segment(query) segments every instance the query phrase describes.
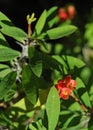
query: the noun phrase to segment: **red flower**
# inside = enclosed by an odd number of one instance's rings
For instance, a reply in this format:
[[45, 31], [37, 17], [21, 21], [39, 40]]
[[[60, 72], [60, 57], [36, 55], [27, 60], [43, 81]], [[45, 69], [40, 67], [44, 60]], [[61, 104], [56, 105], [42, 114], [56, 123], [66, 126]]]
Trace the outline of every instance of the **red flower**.
[[73, 19], [75, 17], [76, 11], [75, 6], [71, 5], [67, 6], [69, 7], [63, 8], [64, 7], [59, 8], [58, 13], [59, 20], [62, 22], [66, 21], [68, 19]]
[[67, 75], [64, 79], [58, 80], [58, 82], [55, 86], [58, 91], [60, 98], [65, 99], [63, 100], [67, 100], [71, 94], [71, 91], [75, 89], [76, 85], [76, 81], [73, 79], [72, 79], [70, 75]]
[[58, 84], [55, 85], [55, 86], [59, 93], [61, 92], [62, 86], [62, 80], [60, 80], [59, 79]]
[[59, 20], [62, 22], [63, 21], [67, 20], [68, 16], [68, 15], [64, 8], [59, 8], [58, 13]]
[[69, 99], [70, 93], [71, 95], [71, 90], [68, 88], [62, 88], [61, 92], [59, 94], [60, 98], [61, 98], [65, 100]]
[[77, 85], [75, 80], [71, 79], [69, 83], [68, 81], [67, 87], [71, 89], [72, 90], [74, 90], [76, 86]]

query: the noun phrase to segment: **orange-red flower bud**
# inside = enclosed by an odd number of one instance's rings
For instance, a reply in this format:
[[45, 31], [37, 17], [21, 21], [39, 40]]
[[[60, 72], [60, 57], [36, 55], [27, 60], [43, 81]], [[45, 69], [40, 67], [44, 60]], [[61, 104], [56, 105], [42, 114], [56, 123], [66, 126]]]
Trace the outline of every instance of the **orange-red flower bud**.
[[72, 19], [75, 17], [76, 11], [75, 7], [73, 5], [69, 5], [67, 9], [68, 16], [71, 20]]

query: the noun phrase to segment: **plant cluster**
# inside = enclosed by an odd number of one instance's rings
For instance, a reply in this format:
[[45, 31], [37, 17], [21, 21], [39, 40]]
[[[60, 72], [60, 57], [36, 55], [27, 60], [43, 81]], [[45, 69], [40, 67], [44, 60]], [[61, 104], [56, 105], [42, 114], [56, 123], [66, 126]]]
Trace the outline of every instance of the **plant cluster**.
[[[92, 120], [93, 116], [93, 99], [91, 71], [93, 68], [90, 61], [93, 57], [89, 47], [92, 46], [93, 37], [92, 36], [92, 31], [91, 27], [93, 23], [89, 23], [86, 27], [84, 38], [76, 25], [72, 25], [75, 15], [75, 10], [74, 6], [67, 6], [67, 8], [59, 8], [55, 6], [48, 10], [44, 10], [38, 20], [35, 17], [35, 13], [26, 17], [28, 27], [27, 28], [27, 33], [22, 30], [14, 25], [10, 19], [4, 14], [0, 11], [0, 111], [0, 128], [4, 129], [5, 128], [9, 130], [65, 130], [80, 130], [78, 129], [87, 130], [92, 130], [93, 126]], [[13, 39], [13, 44], [21, 48], [21, 49], [17, 50], [12, 48], [10, 43], [8, 42], [7, 38]], [[87, 43], [86, 45], [82, 45], [82, 39], [86, 39]], [[34, 29], [32, 31], [33, 22], [36, 22]], [[88, 50], [88, 54], [87, 55], [86, 50]], [[90, 68], [87, 66], [89, 64]]]

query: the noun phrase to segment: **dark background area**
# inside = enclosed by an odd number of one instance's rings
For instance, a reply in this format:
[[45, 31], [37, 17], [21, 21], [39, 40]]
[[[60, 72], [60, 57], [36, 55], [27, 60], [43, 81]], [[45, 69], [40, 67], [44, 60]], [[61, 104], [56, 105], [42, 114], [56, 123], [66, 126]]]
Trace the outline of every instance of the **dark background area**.
[[27, 31], [26, 28], [27, 30], [26, 15], [28, 14], [32, 14], [34, 11], [37, 18], [38, 18], [41, 13], [44, 9], [48, 9], [53, 6], [57, 6], [60, 7], [65, 6], [65, 5], [70, 3], [75, 5], [77, 11], [80, 19], [81, 24], [84, 25], [86, 23], [87, 19], [87, 17], [91, 11], [91, 9], [93, 6], [93, 0], [88, 0], [84, 1], [80, 0], [0, 0], [0, 11], [1, 11], [9, 17], [15, 25], [25, 30], [26, 31]]
[[[76, 20], [76, 26], [78, 26], [84, 33], [85, 24], [87, 23], [89, 15], [91, 12], [93, 5], [93, 0], [88, 0], [84, 1], [80, 0], [0, 0], [0, 11], [2, 12], [10, 18], [15, 25], [16, 26], [23, 29], [26, 33], [27, 31], [27, 24], [26, 17], [28, 14], [32, 14], [34, 11], [35, 15], [35, 16], [38, 20], [38, 18], [41, 14], [44, 9], [48, 9], [52, 7], [53, 6], [58, 6], [59, 8], [62, 7], [66, 6], [68, 4], [73, 4], [75, 7], [77, 12], [78, 20]], [[21, 50], [20, 49], [20, 46], [19, 46], [15, 44], [14, 43], [13, 39], [12, 39], [8, 37], [6, 37], [7, 41], [8, 41], [12, 48], [17, 49]], [[34, 27], [35, 23], [33, 23], [33, 25], [32, 30]]]

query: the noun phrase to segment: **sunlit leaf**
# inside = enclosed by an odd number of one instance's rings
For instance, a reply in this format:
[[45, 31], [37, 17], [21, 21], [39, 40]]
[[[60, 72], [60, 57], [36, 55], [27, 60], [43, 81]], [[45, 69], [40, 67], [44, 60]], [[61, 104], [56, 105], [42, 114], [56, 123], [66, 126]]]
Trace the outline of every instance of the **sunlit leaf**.
[[72, 25], [66, 25], [65, 27], [65, 25], [61, 27], [58, 27], [51, 29], [47, 31], [46, 30], [47, 38], [52, 39], [56, 39], [61, 38], [65, 36], [67, 36], [71, 34], [77, 30], [77, 27]]
[[76, 89], [80, 99], [82, 99], [83, 103], [88, 107], [92, 107], [91, 106], [89, 95], [86, 87], [85, 86], [85, 85], [81, 79], [79, 78], [77, 78], [76, 81], [77, 81], [77, 85]]
[[35, 28], [36, 33], [38, 36], [41, 32], [44, 26], [46, 21], [46, 16], [47, 12], [48, 11], [44, 10], [37, 22]]
[[29, 124], [29, 129], [32, 130], [39, 130], [36, 128], [34, 128], [36, 127], [32, 125], [34, 124]]
[[47, 23], [49, 27], [47, 28], [51, 28], [54, 24], [58, 23], [59, 17], [58, 19], [57, 12], [58, 7], [56, 6], [54, 6], [50, 8], [47, 12]]
[[22, 109], [26, 111], [25, 98], [23, 98], [21, 99], [14, 104], [13, 103], [13, 107], [16, 107]]
[[56, 127], [58, 121], [60, 110], [60, 101], [58, 93], [55, 87], [52, 87], [50, 90], [47, 100], [46, 105], [46, 109], [48, 120], [48, 130], [54, 130]]
[[59, 20], [58, 16], [55, 16], [55, 17], [50, 20], [49, 20], [48, 24], [50, 28], [54, 26], [53, 25], [57, 24]]
[[56, 6], [54, 6], [50, 8], [47, 12], [47, 17], [51, 16], [51, 14], [52, 16], [54, 12], [57, 11], [58, 7]]
[[5, 69], [9, 68], [9, 66], [4, 64], [0, 64], [0, 69]]
[[0, 71], [0, 77], [1, 79], [5, 77], [8, 73], [12, 72], [12, 69], [8, 67], [8, 68], [1, 70]]

